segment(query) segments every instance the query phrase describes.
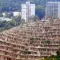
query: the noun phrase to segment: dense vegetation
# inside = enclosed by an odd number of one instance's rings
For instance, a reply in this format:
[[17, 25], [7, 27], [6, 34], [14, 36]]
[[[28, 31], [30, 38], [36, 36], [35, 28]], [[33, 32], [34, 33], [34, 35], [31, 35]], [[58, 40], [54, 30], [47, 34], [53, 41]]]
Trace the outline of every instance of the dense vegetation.
[[18, 17], [14, 17], [9, 21], [0, 21], [0, 31], [3, 31], [11, 28], [19, 25], [25, 21], [23, 19], [21, 22], [21, 17], [20, 16]]

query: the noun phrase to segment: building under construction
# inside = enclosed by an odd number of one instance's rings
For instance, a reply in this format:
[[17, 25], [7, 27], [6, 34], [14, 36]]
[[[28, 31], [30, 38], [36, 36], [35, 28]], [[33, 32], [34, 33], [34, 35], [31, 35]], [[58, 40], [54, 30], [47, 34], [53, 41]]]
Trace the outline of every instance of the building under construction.
[[48, 21], [43, 21], [29, 22], [21, 26], [10, 29], [1, 33], [0, 34], [0, 60], [40, 60], [40, 58], [52, 55], [52, 54], [56, 55], [56, 51], [58, 50], [60, 39], [60, 20], [50, 20]]

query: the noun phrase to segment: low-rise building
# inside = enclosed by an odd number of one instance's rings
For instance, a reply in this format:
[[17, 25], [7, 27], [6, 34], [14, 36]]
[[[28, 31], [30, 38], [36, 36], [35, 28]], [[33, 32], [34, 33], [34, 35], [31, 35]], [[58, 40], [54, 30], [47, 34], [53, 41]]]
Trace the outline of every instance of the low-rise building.
[[0, 21], [11, 21], [12, 19], [11, 18], [1, 17], [0, 16]]
[[21, 12], [15, 11], [14, 13], [13, 11], [13, 16], [17, 17], [15, 16], [21, 16]]

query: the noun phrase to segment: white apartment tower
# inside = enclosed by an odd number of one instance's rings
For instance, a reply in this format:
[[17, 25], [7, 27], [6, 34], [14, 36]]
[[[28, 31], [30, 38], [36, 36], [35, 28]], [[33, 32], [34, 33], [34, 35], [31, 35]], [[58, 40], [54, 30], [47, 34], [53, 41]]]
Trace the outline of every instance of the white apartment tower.
[[22, 17], [21, 15], [22, 19], [24, 19], [26, 23], [29, 19], [29, 17], [34, 16], [35, 16], [35, 4], [31, 4], [28, 0], [28, 2], [25, 3], [27, 4], [21, 4], [21, 11]]
[[48, 18], [50, 17], [55, 19], [56, 18], [60, 18], [60, 2], [47, 2], [46, 5], [46, 12], [45, 17]]

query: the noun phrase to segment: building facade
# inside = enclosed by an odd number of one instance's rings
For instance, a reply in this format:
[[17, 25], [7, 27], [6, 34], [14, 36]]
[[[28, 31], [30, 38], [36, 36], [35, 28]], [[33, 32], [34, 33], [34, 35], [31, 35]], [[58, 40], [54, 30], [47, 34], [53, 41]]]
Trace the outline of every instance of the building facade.
[[35, 16], [35, 4], [31, 4], [30, 2], [26, 2], [26, 4], [21, 4], [21, 11], [22, 19], [26, 20], [25, 21], [25, 22], [29, 20], [29, 17], [34, 16]]
[[46, 10], [45, 17], [48, 18], [50, 17], [55, 19], [56, 18], [60, 18], [60, 2], [47, 2], [46, 4], [46, 8], [45, 12]]
[[50, 21], [38, 21], [25, 24], [21, 27], [16, 27], [8, 30], [1, 33], [0, 34], [0, 60], [40, 60], [40, 58], [44, 57], [48, 57], [52, 55], [52, 54], [56, 55], [56, 51], [57, 51], [60, 45], [59, 41], [60, 43], [60, 20], [54, 20], [53, 23], [50, 19]]
[[17, 17], [20, 16], [21, 16], [21, 12], [19, 12], [15, 11], [14, 13], [13, 11], [13, 16]]

